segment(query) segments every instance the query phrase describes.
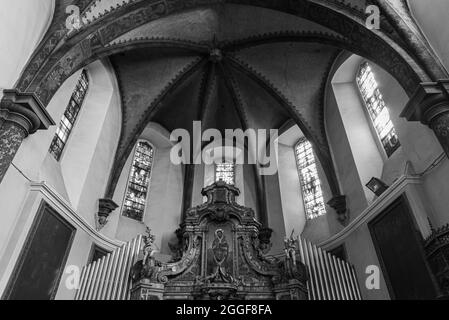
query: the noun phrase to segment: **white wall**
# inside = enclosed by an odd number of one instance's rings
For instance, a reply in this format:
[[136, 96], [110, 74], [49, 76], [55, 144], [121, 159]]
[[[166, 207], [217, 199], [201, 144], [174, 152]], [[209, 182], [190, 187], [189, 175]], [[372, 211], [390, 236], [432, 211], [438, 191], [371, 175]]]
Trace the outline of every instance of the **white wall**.
[[[373, 135], [368, 118], [355, 81], [355, 77], [362, 60], [359, 56], [352, 56], [344, 62], [334, 76], [332, 83], [332, 88], [343, 124], [352, 152], [359, 176], [361, 182], [363, 186], [373, 177], [381, 177], [384, 163], [384, 159], [376, 141], [377, 137]], [[366, 188], [363, 188], [367, 201], [371, 202], [374, 197], [373, 193]], [[334, 146], [333, 150], [338, 150], [339, 146]]]
[[[297, 143], [304, 135], [296, 124], [283, 133], [279, 136], [278, 157], [278, 176], [280, 193], [282, 216], [281, 220], [276, 210], [269, 210], [270, 223], [270, 227], [277, 231], [277, 235], [282, 240], [285, 236], [289, 237], [294, 230], [295, 235], [301, 235], [313, 243], [317, 243], [326, 239], [331, 235], [330, 230], [333, 230], [333, 218], [335, 215], [334, 210], [326, 205], [326, 214], [311, 220], [307, 220], [306, 216], [298, 171], [294, 149]], [[324, 201], [326, 204], [332, 197], [327, 179], [318, 158], [316, 157], [318, 175], [319, 175], [322, 186]], [[280, 227], [280, 220], [284, 224]]]
[[155, 152], [150, 185], [143, 222], [139, 222], [122, 215], [124, 198], [130, 171], [134, 154], [130, 155], [123, 169], [116, 188], [113, 199], [120, 207], [112, 215], [108, 224], [103, 231], [108, 236], [124, 241], [129, 241], [141, 234], [144, 234], [146, 226], [150, 227], [153, 234], [157, 237], [155, 243], [163, 254], [169, 255], [171, 252], [168, 246], [168, 242], [176, 242], [175, 232], [181, 222], [181, 216], [183, 193], [183, 173], [181, 165], [174, 165], [170, 160], [170, 153], [172, 145], [169, 139], [169, 132], [156, 123], [150, 123], [139, 138], [149, 141], [153, 145]]
[[[73, 208], [93, 225], [95, 225], [95, 214], [98, 210], [98, 199], [103, 198], [106, 186], [120, 135], [121, 119], [120, 100], [115, 76], [112, 69], [108, 64], [97, 61], [86, 68], [89, 80], [89, 88], [84, 102], [60, 160], [56, 161], [52, 155], [46, 153], [45, 165], [41, 170], [39, 179], [47, 180], [50, 176], [49, 184], [56, 188], [62, 195], [66, 195]], [[49, 111], [55, 110], [52, 116], [58, 125], [64, 112], [70, 97], [80, 76], [79, 71], [68, 80], [70, 85], [61, 89], [64, 94], [57, 96], [50, 102]], [[56, 125], [47, 130], [47, 134], [51, 134], [50, 139], [45, 141], [48, 146], [41, 146], [42, 150], [47, 150], [55, 133]]]
[[[81, 267], [87, 263], [87, 257], [93, 243], [92, 234], [98, 237], [95, 233], [95, 215], [98, 210], [98, 199], [103, 198], [120, 133], [121, 121], [120, 101], [114, 74], [106, 62], [96, 62], [87, 67], [90, 83], [89, 90], [79, 116], [60, 162], [56, 161], [48, 151], [57, 126], [35, 133], [24, 140], [0, 187], [0, 211], [2, 215], [2, 222], [0, 226], [0, 258], [3, 259], [0, 264], [0, 277], [2, 272], [1, 265], [10, 266], [15, 264], [15, 256], [4, 255], [12, 250], [20, 251], [21, 247], [17, 247], [17, 237], [26, 237], [29, 230], [21, 225], [25, 216], [31, 221], [38, 210], [34, 204], [30, 207], [31, 184], [41, 182], [50, 188], [54, 193], [58, 203], [64, 203], [68, 210], [75, 213], [85, 222], [84, 229], [78, 232], [69, 257], [70, 261]], [[47, 110], [58, 124], [66, 108], [80, 75], [80, 70], [71, 77], [63, 84], [49, 104]], [[71, 296], [71, 292], [64, 292], [63, 297]]]
[[18, 79], [24, 67], [34, 50], [41, 40], [48, 28], [53, 15], [54, 7], [54, 0], [17, 0], [13, 1], [5, 0], [0, 0], [0, 42], [2, 45], [0, 47], [0, 89], [11, 89]]
[[[368, 161], [361, 161], [359, 157], [366, 157], [367, 147], [374, 150], [373, 137], [367, 137], [369, 129], [365, 128], [364, 139], [357, 126], [364, 122], [367, 127], [367, 115], [361, 113], [355, 109], [358, 103], [360, 108], [364, 108], [358, 94], [345, 94], [351, 91], [357, 93], [355, 80], [356, 70], [353, 66], [348, 69], [348, 63], [356, 61], [358, 65], [362, 59], [352, 57], [342, 64], [335, 77], [327, 96], [326, 115], [326, 125], [340, 184], [347, 197], [351, 220], [354, 224], [358, 216], [371, 212], [373, 217], [381, 212], [385, 207], [376, 206], [380, 199], [371, 198], [369, 203], [361, 202], [361, 193], [366, 195], [365, 178], [364, 170], [368, 170], [374, 176], [379, 177], [389, 185], [394, 185], [405, 174], [411, 175], [411, 179], [416, 179], [417, 186], [408, 190], [410, 203], [423, 236], [429, 236], [427, 216], [437, 227], [449, 222], [449, 218], [447, 214], [449, 182], [447, 178], [449, 174], [449, 162], [446, 158], [441, 164], [423, 176], [416, 175], [426, 170], [443, 152], [432, 130], [417, 122], [410, 122], [400, 116], [409, 98], [396, 80], [386, 71], [372, 63], [373, 71], [389, 110], [391, 118], [402, 146], [388, 159], [380, 154], [382, 163], [373, 164]], [[343, 244], [347, 251], [349, 260], [354, 264], [361, 284], [364, 297], [368, 299], [389, 299], [389, 294], [382, 276], [381, 281], [381, 290], [369, 291], [362, 286], [365, 278], [364, 271], [368, 265], [380, 265], [366, 224], [372, 219], [369, 218], [357, 228], [350, 225], [329, 239], [340, 239], [345, 235], [344, 241], [331, 241], [333, 245], [326, 244], [327, 250]], [[390, 188], [383, 196], [393, 201], [400, 193]], [[346, 108], [352, 105], [354, 109], [345, 113]], [[356, 120], [364, 115], [365, 119]], [[370, 146], [363, 145], [363, 140]], [[353, 141], [360, 140], [358, 144]]]
[[449, 42], [446, 40], [449, 39], [449, 22], [448, 18], [449, 14], [449, 2], [446, 0], [433, 0], [429, 1], [417, 0], [407, 0], [410, 6], [414, 17], [420, 27], [431, 45], [448, 71], [449, 69]]

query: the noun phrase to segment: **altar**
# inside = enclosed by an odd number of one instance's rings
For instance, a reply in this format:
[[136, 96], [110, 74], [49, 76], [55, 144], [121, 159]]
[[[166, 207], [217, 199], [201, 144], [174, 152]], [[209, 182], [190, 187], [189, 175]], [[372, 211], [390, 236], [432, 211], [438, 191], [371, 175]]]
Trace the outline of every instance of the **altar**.
[[195, 300], [306, 300], [308, 296], [306, 283], [308, 278], [306, 268], [296, 257], [294, 239], [286, 239], [285, 255], [281, 257], [271, 257], [267, 255], [270, 247], [271, 230], [265, 228], [257, 221], [253, 210], [236, 204], [240, 191], [236, 188], [219, 181], [202, 190], [202, 195], [208, 198], [205, 203], [186, 212], [185, 219], [177, 231], [178, 243], [175, 247], [178, 252], [171, 263], [161, 263], [152, 256], [152, 243], [154, 239], [149, 233], [145, 238], [142, 258], [132, 268], [133, 284], [130, 297], [134, 300], [165, 300], [172, 299]]

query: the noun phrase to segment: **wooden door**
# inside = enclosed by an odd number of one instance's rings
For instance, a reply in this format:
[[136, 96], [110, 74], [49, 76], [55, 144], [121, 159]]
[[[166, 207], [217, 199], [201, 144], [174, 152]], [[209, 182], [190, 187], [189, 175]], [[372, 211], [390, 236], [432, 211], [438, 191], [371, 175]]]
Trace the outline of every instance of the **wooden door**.
[[3, 298], [11, 300], [51, 300], [55, 297], [71, 246], [75, 232], [75, 229], [47, 204], [43, 202], [37, 214], [10, 280], [6, 291]]
[[425, 257], [423, 245], [423, 240], [418, 230], [407, 200], [405, 196], [401, 196], [381, 214], [368, 224], [385, 279], [392, 299], [406, 300], [413, 299], [435, 299], [437, 295], [436, 285]]

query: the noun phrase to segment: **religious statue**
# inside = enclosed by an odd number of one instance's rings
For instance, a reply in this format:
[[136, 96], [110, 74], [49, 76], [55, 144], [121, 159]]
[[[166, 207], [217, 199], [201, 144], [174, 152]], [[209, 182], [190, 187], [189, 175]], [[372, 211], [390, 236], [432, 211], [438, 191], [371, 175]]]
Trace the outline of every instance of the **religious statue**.
[[147, 235], [143, 237], [144, 242], [143, 253], [144, 254], [143, 259], [143, 263], [144, 265], [154, 260], [154, 255], [157, 251], [154, 244], [155, 240], [155, 236], [151, 234], [151, 229], [147, 227], [146, 230]]
[[205, 283], [210, 281], [215, 282], [229, 283], [233, 283], [234, 279], [226, 270], [224, 263], [226, 262], [229, 255], [229, 243], [228, 243], [223, 229], [217, 229], [215, 232], [215, 237], [212, 246], [213, 258], [216, 264], [216, 267], [214, 273], [204, 279]]
[[284, 251], [286, 256], [283, 269], [285, 270], [283, 276], [288, 280], [293, 280], [293, 279], [301, 281], [305, 281], [307, 278], [307, 271], [304, 265], [299, 261], [298, 262], [296, 256], [297, 244], [297, 240], [294, 236], [294, 229], [289, 238], [285, 238], [284, 243], [285, 247]]
[[161, 266], [161, 263], [155, 259], [155, 255], [158, 251], [154, 243], [155, 241], [155, 236], [151, 233], [151, 229], [147, 227], [146, 230], [146, 234], [143, 238], [144, 245], [140, 255], [141, 259], [136, 264], [133, 268], [132, 273], [132, 277], [135, 282], [143, 278], [148, 278], [148, 279], [152, 278], [154, 272], [157, 267]]
[[290, 236], [290, 238], [285, 238], [284, 241], [285, 249], [284, 249], [287, 259], [292, 261], [295, 266], [296, 264], [296, 245], [297, 241], [294, 237], [294, 230], [292, 230], [292, 232]]
[[229, 245], [224, 234], [224, 232], [222, 229], [218, 229], [215, 233], [215, 238], [212, 245], [212, 249], [214, 253], [214, 259], [218, 266], [221, 266], [226, 260], [228, 256], [229, 252]]

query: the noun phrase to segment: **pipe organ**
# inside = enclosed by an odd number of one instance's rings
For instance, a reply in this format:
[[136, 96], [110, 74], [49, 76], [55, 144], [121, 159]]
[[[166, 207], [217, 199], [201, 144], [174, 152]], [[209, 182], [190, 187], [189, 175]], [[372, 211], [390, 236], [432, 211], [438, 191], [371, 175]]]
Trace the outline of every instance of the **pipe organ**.
[[308, 296], [309, 300], [362, 300], [360, 291], [354, 268], [351, 264], [336, 257], [309, 242], [305, 239], [298, 237], [297, 244], [299, 250], [300, 260], [306, 265], [309, 276], [309, 281], [307, 282]]
[[84, 267], [81, 273], [80, 286], [76, 293], [75, 300], [130, 300], [130, 289], [132, 284], [130, 276], [131, 268], [137, 261], [141, 251], [143, 242], [143, 235], [137, 238], [99, 260], [92, 263]]
[[202, 191], [208, 199], [206, 203], [198, 207], [188, 210], [185, 221], [177, 232], [179, 243], [173, 262], [161, 263], [154, 258], [152, 246], [154, 236], [140, 236], [117, 250], [85, 267], [82, 271], [79, 289], [76, 294], [75, 300], [141, 300], [184, 299], [209, 300], [213, 299], [256, 300], [362, 300], [354, 268], [348, 263], [330, 254], [301, 237], [285, 239], [285, 255], [278, 257], [269, 256], [265, 254], [272, 248], [266, 240], [266, 232], [256, 220], [253, 210], [235, 204], [235, 197], [239, 191], [234, 187], [218, 182]]

